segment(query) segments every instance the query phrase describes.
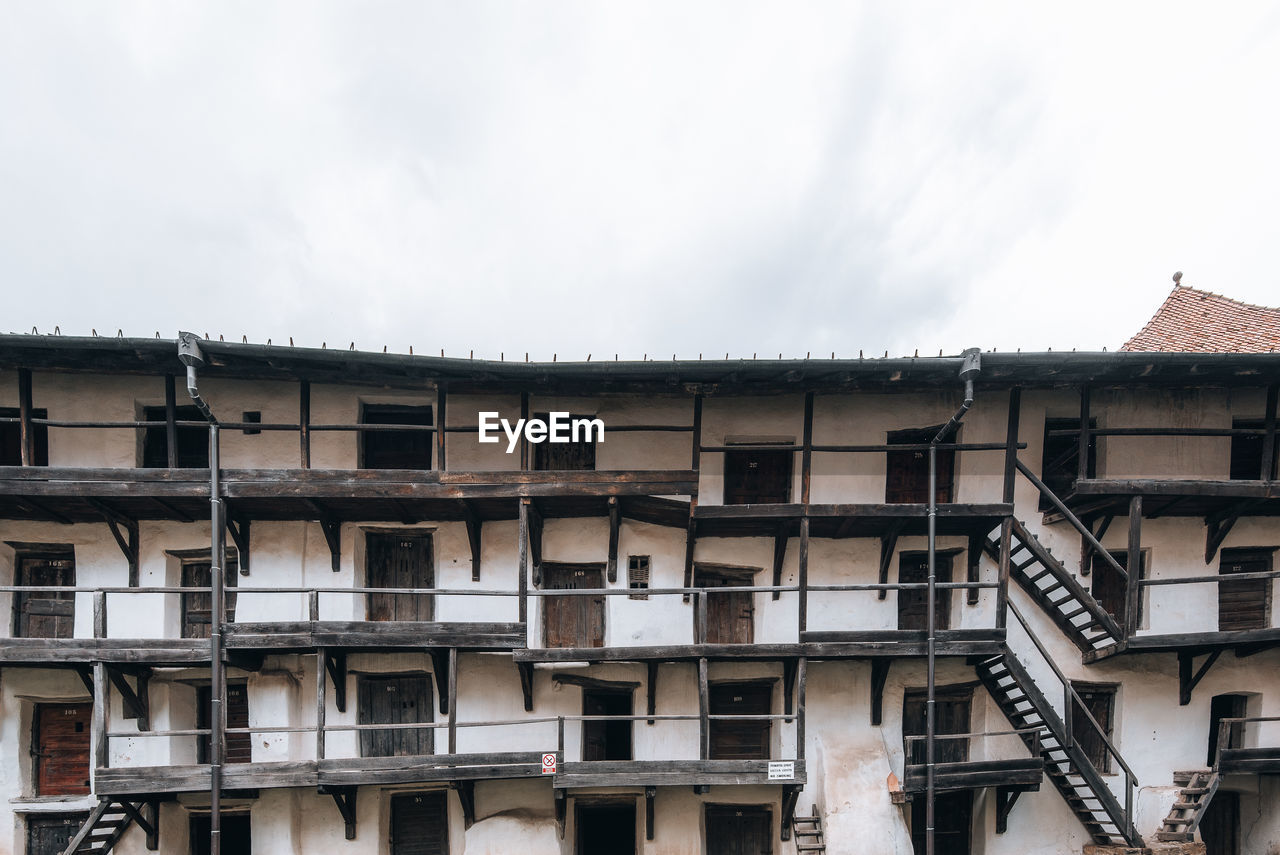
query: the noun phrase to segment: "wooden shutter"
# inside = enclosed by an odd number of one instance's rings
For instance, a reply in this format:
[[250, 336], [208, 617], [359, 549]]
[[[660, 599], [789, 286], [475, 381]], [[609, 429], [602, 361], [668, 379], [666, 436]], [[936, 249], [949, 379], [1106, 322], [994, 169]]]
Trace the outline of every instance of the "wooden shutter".
[[[739, 721], [714, 720], [709, 723], [711, 759], [769, 759], [771, 722], [767, 720]], [[729, 683], [709, 685], [709, 713], [713, 715], [766, 715], [771, 713], [773, 683]]]
[[390, 855], [448, 855], [448, 822], [446, 793], [442, 791], [393, 796], [391, 801], [390, 846]]
[[[544, 645], [548, 647], [602, 647], [604, 640], [605, 598], [601, 595], [591, 596], [561, 596], [543, 597]], [[603, 565], [591, 564], [543, 564], [543, 588], [547, 590], [582, 590], [601, 589], [605, 587]]]
[[[928, 630], [927, 615], [928, 593], [926, 588], [898, 590], [898, 628], [902, 630]], [[905, 552], [900, 555], [899, 583], [928, 583], [928, 553], [914, 552]], [[936, 589], [935, 594], [935, 629], [950, 629], [951, 589]], [[938, 582], [952, 582], [952, 556], [948, 554], [935, 554], [935, 574]]]
[[[421, 533], [391, 534], [369, 533], [366, 540], [366, 576], [369, 588], [434, 588], [434, 576], [430, 535]], [[372, 621], [431, 621], [433, 616], [433, 596], [423, 594], [371, 593], [367, 601], [368, 619]]]
[[[359, 682], [359, 724], [402, 724], [433, 721], [432, 695], [429, 678], [424, 675], [394, 675], [390, 676], [363, 676]], [[360, 730], [361, 756], [419, 756], [433, 753], [434, 740], [432, 729], [417, 729]]]
[[47, 816], [28, 815], [26, 822], [27, 831], [26, 850], [27, 855], [62, 855], [67, 846], [89, 816], [84, 813]]
[[87, 795], [90, 791], [90, 728], [92, 704], [80, 703], [76, 704], [36, 704], [35, 716], [36, 794], [40, 796]]
[[707, 855], [771, 855], [774, 851], [771, 813], [767, 807], [757, 806], [731, 806], [707, 805], [705, 818], [706, 850]]
[[[69, 639], [74, 637], [74, 592], [20, 592], [15, 595], [14, 601], [16, 634], [20, 637]], [[17, 560], [17, 585], [44, 586], [75, 587], [76, 571], [74, 558], [70, 553], [51, 555], [18, 555]]]
[[[1219, 631], [1238, 631], [1269, 628], [1270, 624], [1271, 598], [1273, 581], [1269, 579], [1218, 582], [1219, 618]], [[1272, 554], [1271, 550], [1224, 549], [1221, 554], [1219, 574], [1224, 576], [1247, 573], [1268, 572], [1272, 569]]]

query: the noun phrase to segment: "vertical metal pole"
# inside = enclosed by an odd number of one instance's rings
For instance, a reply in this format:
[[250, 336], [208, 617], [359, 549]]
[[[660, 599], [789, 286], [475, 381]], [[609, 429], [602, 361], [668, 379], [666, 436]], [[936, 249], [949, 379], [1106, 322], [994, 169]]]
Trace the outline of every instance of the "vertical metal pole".
[[210, 855], [220, 855], [220, 809], [225, 727], [225, 676], [222, 660], [222, 636], [224, 617], [224, 602], [225, 530], [222, 499], [220, 493], [220, 437], [218, 424], [211, 422], [209, 438], [210, 488], [212, 538], [210, 651], [211, 655], [210, 766]]
[[926, 855], [934, 855], [935, 847], [934, 821], [935, 817], [935, 690], [936, 632], [935, 597], [936, 575], [936, 523], [937, 507], [936, 484], [936, 467], [937, 437], [929, 446], [929, 468], [928, 541], [927, 613], [927, 692], [926, 715]]

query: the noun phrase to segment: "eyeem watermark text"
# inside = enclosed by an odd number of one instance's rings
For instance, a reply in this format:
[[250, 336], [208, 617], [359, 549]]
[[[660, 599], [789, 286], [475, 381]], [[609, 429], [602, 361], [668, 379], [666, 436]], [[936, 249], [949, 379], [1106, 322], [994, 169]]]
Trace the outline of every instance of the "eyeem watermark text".
[[604, 441], [604, 424], [601, 419], [595, 418], [572, 417], [568, 412], [550, 412], [547, 420], [537, 419], [518, 419], [513, 426], [509, 420], [499, 417], [499, 413], [481, 411], [479, 415], [479, 443], [500, 443], [499, 428], [506, 436], [508, 444], [506, 452], [510, 454], [514, 451], [522, 435], [529, 442], [535, 444], [546, 442], [564, 444], [584, 441], [600, 443]]

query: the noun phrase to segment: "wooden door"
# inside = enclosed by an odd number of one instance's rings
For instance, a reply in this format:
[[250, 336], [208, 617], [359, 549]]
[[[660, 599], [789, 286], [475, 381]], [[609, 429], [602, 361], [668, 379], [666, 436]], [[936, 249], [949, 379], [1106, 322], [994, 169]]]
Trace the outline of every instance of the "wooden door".
[[[1079, 418], [1045, 418], [1041, 470], [1041, 480], [1055, 495], [1062, 497], [1068, 493], [1079, 476], [1079, 440], [1081, 422]], [[1096, 478], [1096, 436], [1091, 433], [1088, 446], [1088, 457], [1086, 463], [1086, 478]], [[1039, 499], [1039, 510], [1051, 509], [1052, 503], [1042, 494]], [[1074, 432], [1065, 436], [1050, 436], [1051, 432], [1064, 431]], [[1091, 428], [1097, 428], [1097, 419], [1090, 419]]]
[[[928, 503], [929, 455], [927, 450], [899, 451], [887, 452], [886, 503]], [[952, 501], [955, 452], [951, 450], [936, 451], [936, 502], [945, 503]], [[915, 429], [889, 432], [887, 445], [913, 445], [928, 444], [937, 434], [941, 426], [931, 428]]]
[[[588, 438], [580, 437], [578, 441], [552, 443], [548, 441], [532, 444], [533, 456], [533, 469], [541, 471], [594, 471], [596, 467], [596, 447], [591, 438], [595, 435], [589, 430], [584, 432]], [[550, 413], [538, 413], [533, 417], [549, 423]], [[570, 419], [592, 418], [591, 416], [570, 415]]]
[[[1072, 718], [1072, 733], [1078, 745], [1099, 772], [1106, 773], [1111, 772], [1111, 755], [1103, 738], [1111, 739], [1112, 735], [1116, 691], [1114, 687], [1081, 685], [1077, 684], [1076, 689], [1084, 706], [1073, 701]], [[1085, 708], [1101, 728], [1102, 733], [1090, 723], [1084, 713]]]
[[1204, 843], [1206, 855], [1241, 855], [1240, 834], [1241, 817], [1239, 793], [1220, 789], [1213, 797], [1202, 818], [1199, 828], [1201, 839]]
[[[430, 534], [388, 534], [368, 533], [366, 540], [366, 571], [367, 587], [374, 588], [429, 589], [434, 587], [434, 575]], [[367, 595], [368, 621], [431, 621], [433, 617], [433, 596], [426, 594], [371, 593]]]
[[[1211, 703], [1210, 727], [1208, 737], [1208, 746], [1207, 765], [1211, 767], [1216, 765], [1222, 719], [1242, 718], [1246, 716], [1247, 696], [1238, 694], [1227, 694], [1213, 697]], [[1233, 723], [1228, 725], [1227, 742], [1220, 747], [1228, 749], [1243, 748], [1243, 723]]]
[[[604, 595], [582, 595], [578, 596], [553, 596], [543, 597], [544, 646], [549, 647], [602, 647], [604, 643], [605, 599]], [[588, 590], [605, 588], [604, 567], [598, 564], [542, 564], [544, 590]]]
[[[928, 592], [926, 588], [898, 589], [898, 629], [903, 630], [928, 630]], [[905, 552], [900, 555], [899, 582], [904, 584], [928, 583], [928, 555], [924, 552]], [[941, 630], [950, 628], [951, 605], [951, 589], [935, 589], [935, 628]], [[935, 554], [935, 573], [937, 582], [952, 582], [952, 554]]]
[[[935, 690], [935, 734], [940, 737], [949, 734], [966, 734], [971, 732], [972, 689], [943, 688]], [[925, 736], [927, 729], [927, 690], [911, 689], [904, 696], [903, 727], [903, 736]], [[966, 762], [969, 756], [967, 739], [940, 739], [935, 739], [935, 762], [940, 763]], [[905, 743], [909, 764], [922, 764], [926, 762], [927, 748], [924, 740], [914, 740]]]
[[[1273, 581], [1269, 578], [1237, 581], [1223, 581], [1218, 584], [1219, 631], [1239, 631], [1268, 628], [1270, 624], [1271, 594]], [[1223, 549], [1218, 573], [1223, 576], [1248, 573], [1270, 572], [1272, 568], [1272, 550]]]
[[[1244, 436], [1233, 436], [1231, 440], [1229, 474], [1231, 480], [1275, 479], [1275, 464], [1268, 476], [1263, 476], [1262, 469], [1264, 437], [1259, 434]], [[1233, 429], [1259, 429], [1265, 427], [1265, 421], [1261, 419], [1233, 419]]]
[[[973, 791], [939, 792], [935, 797], [934, 826], [935, 852], [939, 855], [968, 855], [971, 851], [971, 831]], [[912, 803], [911, 812], [912, 816], [911, 829], [913, 850], [916, 855], [923, 855], [926, 851], [926, 833], [927, 813], [924, 799], [918, 799]]]
[[[707, 597], [707, 621], [705, 644], [750, 644], [754, 642], [754, 594], [747, 592], [708, 592]], [[694, 586], [705, 588], [720, 588], [749, 587], [754, 583], [755, 568], [731, 568], [706, 565], [698, 565], [695, 569]]]
[[448, 855], [448, 831], [447, 796], [445, 791], [426, 792], [392, 796], [390, 826], [390, 855]]
[[[17, 637], [30, 638], [68, 639], [74, 637], [74, 592], [18, 592], [14, 598], [14, 632]], [[45, 586], [74, 587], [76, 583], [75, 559], [69, 554], [60, 553], [44, 555], [31, 554], [19, 555], [16, 562], [17, 586]]]
[[[221, 851], [230, 855], [252, 855], [251, 817], [249, 813], [220, 814]], [[207, 813], [191, 814], [189, 822], [189, 852], [193, 855], [210, 855], [210, 815]]]
[[[392, 675], [388, 676], [362, 676], [359, 682], [359, 724], [393, 724], [426, 723], [434, 721], [430, 678], [424, 675]], [[373, 729], [360, 731], [361, 757], [429, 755], [434, 751], [433, 729], [398, 728], [394, 729]]]
[[760, 450], [745, 448], [740, 450], [727, 451], [724, 455], [724, 504], [781, 504], [790, 502], [794, 452], [785, 450]]
[[[766, 720], [732, 721], [714, 720], [709, 723], [710, 758], [728, 760], [751, 759], [768, 759], [770, 755], [771, 722]], [[717, 683], [709, 686], [709, 714], [714, 715], [766, 715], [771, 714], [773, 683]]]
[[636, 806], [634, 801], [601, 804], [578, 804], [575, 814], [576, 838], [575, 855], [635, 855], [637, 839], [636, 832]]
[[[1093, 597], [1115, 620], [1120, 626], [1124, 626], [1127, 613], [1127, 581], [1117, 573], [1102, 556], [1095, 554], [1091, 558], [1091, 574], [1090, 587]], [[1109, 553], [1123, 570], [1128, 570], [1128, 553], [1124, 551], [1115, 551]], [[1145, 578], [1147, 573], [1145, 553], [1140, 553], [1139, 579]], [[1142, 617], [1142, 600], [1140, 596], [1138, 622]]]
[[[229, 683], [227, 687], [226, 710], [226, 728], [247, 728], [249, 724], [249, 713], [247, 685], [242, 683]], [[249, 733], [226, 733], [224, 745], [226, 764], [251, 763], [252, 751], [252, 739]], [[211, 702], [211, 689], [208, 685], [197, 687], [197, 729], [210, 728]], [[197, 754], [197, 763], [210, 763], [209, 747], [211, 741], [207, 735], [199, 739]]]
[[[583, 721], [583, 761], [632, 760], [632, 720], [621, 719], [614, 721]], [[616, 691], [583, 689], [583, 714], [589, 716], [628, 716], [632, 714], [632, 694], [630, 690]]]
[[771, 811], [765, 806], [747, 806], [707, 805], [705, 819], [705, 850], [708, 855], [770, 855], [774, 852]]
[[[212, 595], [209, 590], [182, 593], [183, 625], [183, 638], [209, 638], [211, 629]], [[211, 561], [185, 561], [182, 565], [182, 588], [210, 588], [212, 583]], [[233, 592], [237, 581], [236, 564], [228, 557], [224, 573], [225, 584], [224, 593], [224, 621], [231, 624], [235, 618], [236, 596]]]
[[[426, 430], [393, 430], [360, 431], [360, 467], [366, 469], [399, 469], [430, 470], [432, 466], [432, 433]], [[361, 416], [362, 424], [431, 426], [433, 422], [431, 406], [377, 405], [364, 405]]]
[[26, 850], [27, 855], [62, 855], [67, 846], [89, 816], [83, 813], [76, 814], [59, 814], [51, 816], [28, 815], [26, 822], [27, 831]]
[[37, 796], [86, 795], [90, 792], [90, 726], [92, 714], [92, 703], [70, 703], [66, 704], [36, 704], [34, 720], [35, 788]]
[[[21, 428], [19, 423], [13, 422], [0, 423], [0, 466], [22, 466], [21, 447]], [[31, 463], [36, 466], [48, 466], [48, 425], [31, 424], [34, 457]], [[20, 418], [22, 412], [17, 407], [0, 407], [0, 418]], [[47, 410], [43, 408], [33, 408], [30, 415], [35, 419], [48, 419]]]

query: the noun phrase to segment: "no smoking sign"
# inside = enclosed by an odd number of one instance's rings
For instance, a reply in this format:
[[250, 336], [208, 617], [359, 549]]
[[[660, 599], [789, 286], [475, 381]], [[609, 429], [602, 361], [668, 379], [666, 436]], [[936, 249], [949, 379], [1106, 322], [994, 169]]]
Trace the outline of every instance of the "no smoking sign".
[[557, 770], [557, 755], [554, 753], [544, 753], [542, 756], [542, 774], [555, 774]]

